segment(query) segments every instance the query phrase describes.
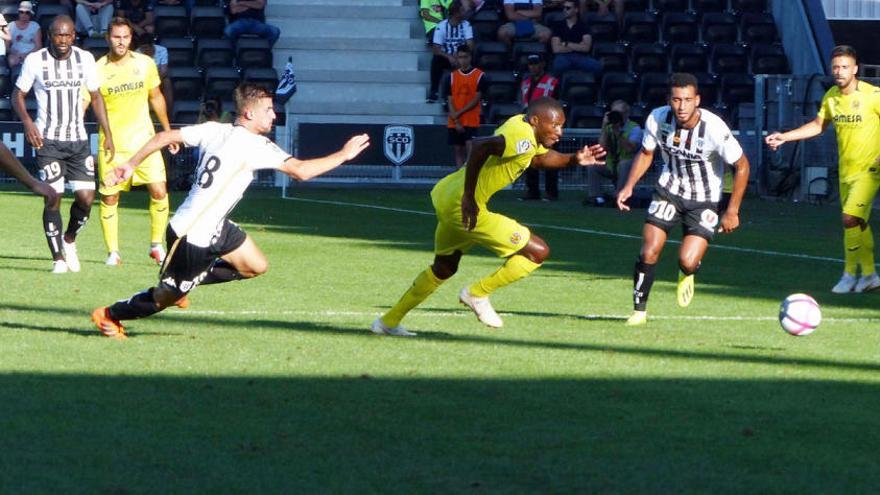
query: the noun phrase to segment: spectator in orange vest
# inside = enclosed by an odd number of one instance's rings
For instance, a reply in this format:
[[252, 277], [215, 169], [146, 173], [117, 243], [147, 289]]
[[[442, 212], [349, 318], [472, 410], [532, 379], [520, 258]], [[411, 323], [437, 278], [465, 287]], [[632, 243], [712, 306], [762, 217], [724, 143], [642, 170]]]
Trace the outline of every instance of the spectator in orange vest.
[[449, 76], [448, 119], [448, 143], [453, 146], [454, 155], [457, 168], [463, 167], [467, 156], [467, 143], [475, 136], [480, 123], [480, 106], [481, 96], [485, 89], [486, 81], [482, 70], [472, 67], [472, 55], [470, 47], [466, 45], [460, 45], [455, 55], [458, 66]]
[[[556, 97], [559, 80], [545, 71], [546, 64], [542, 55], [532, 54], [527, 57], [528, 75], [522, 79], [520, 87], [520, 103], [526, 108], [530, 102], [544, 97]], [[534, 167], [528, 167], [525, 172], [525, 183], [527, 191], [522, 200], [542, 200], [540, 192], [540, 170]], [[544, 200], [553, 201], [558, 200], [558, 169], [539, 169], [544, 171], [545, 195]]]

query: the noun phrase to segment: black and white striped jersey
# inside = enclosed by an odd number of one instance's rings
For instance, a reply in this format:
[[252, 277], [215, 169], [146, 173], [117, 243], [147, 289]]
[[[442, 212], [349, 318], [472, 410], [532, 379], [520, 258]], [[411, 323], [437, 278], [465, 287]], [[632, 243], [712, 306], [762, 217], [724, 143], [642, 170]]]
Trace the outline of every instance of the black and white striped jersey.
[[83, 104], [82, 91], [97, 91], [99, 87], [95, 60], [91, 53], [72, 46], [70, 56], [64, 60], [59, 60], [53, 57], [47, 47], [28, 54], [23, 64], [21, 73], [15, 86], [24, 93], [34, 89], [38, 105], [38, 114], [35, 123], [45, 139], [64, 141], [80, 141], [89, 139], [83, 123]]
[[717, 202], [721, 199], [723, 170], [724, 165], [736, 162], [743, 154], [743, 150], [724, 121], [719, 117], [704, 109], [699, 109], [700, 119], [692, 129], [681, 128], [677, 123], [670, 105], [653, 109], [647, 120], [642, 145], [645, 150], [654, 151], [659, 145], [663, 165], [658, 184], [672, 194], [688, 200], [704, 202]]
[[452, 25], [447, 18], [436, 25], [433, 36], [433, 44], [440, 46], [443, 52], [450, 55], [455, 54], [459, 46], [463, 45], [474, 38], [473, 29], [469, 22], [465, 20], [461, 21], [458, 25]]

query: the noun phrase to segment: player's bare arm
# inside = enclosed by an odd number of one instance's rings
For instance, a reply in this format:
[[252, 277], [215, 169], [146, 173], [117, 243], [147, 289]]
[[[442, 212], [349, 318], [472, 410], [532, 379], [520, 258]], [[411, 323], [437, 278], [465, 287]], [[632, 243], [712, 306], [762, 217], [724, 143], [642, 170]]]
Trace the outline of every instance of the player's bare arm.
[[17, 115], [23, 124], [26, 138], [31, 146], [38, 149], [43, 146], [43, 137], [28, 113], [26, 108], [25, 99], [25, 94], [17, 88], [15, 88], [12, 95], [12, 103]]
[[584, 166], [601, 165], [605, 164], [604, 158], [606, 154], [605, 149], [599, 144], [595, 144], [591, 146], [585, 146], [580, 150], [575, 153], [560, 153], [550, 149], [547, 153], [534, 157], [531, 165], [538, 168], [555, 169], [576, 165]]
[[479, 209], [474, 198], [475, 190], [480, 171], [490, 155], [502, 156], [506, 145], [504, 136], [499, 135], [488, 137], [476, 138], [471, 141], [471, 149], [465, 164], [465, 177], [464, 190], [461, 201], [462, 223], [469, 232], [475, 228]]
[[785, 132], [775, 132], [768, 135], [765, 139], [765, 143], [774, 151], [785, 142], [807, 139], [814, 137], [822, 133], [826, 129], [830, 122], [822, 119], [817, 116], [814, 120], [807, 123], [796, 129]]
[[632, 196], [633, 188], [650, 167], [653, 161], [654, 150], [641, 149], [636, 155], [626, 183], [618, 193], [617, 198], [617, 206], [622, 211], [629, 211], [631, 208], [624, 203]]
[[99, 90], [94, 91], [90, 91], [92, 109], [99, 124], [104, 132], [104, 151], [107, 157], [107, 162], [110, 163], [115, 155], [115, 149], [109, 124], [109, 120], [106, 113], [106, 109], [103, 98]]
[[304, 181], [323, 174], [358, 156], [361, 152], [369, 146], [369, 137], [366, 133], [351, 137], [340, 150], [332, 154], [319, 158], [307, 160], [299, 160], [292, 157], [287, 160], [280, 170], [296, 180]]
[[[171, 129], [167, 113], [167, 107], [165, 99], [159, 87], [158, 86], [151, 89], [149, 93], [149, 101], [150, 105], [158, 119], [164, 131], [170, 131]], [[173, 142], [167, 147], [172, 154], [176, 154], [180, 148], [179, 142]]]
[[721, 219], [721, 226], [720, 230], [725, 233], [729, 233], [736, 229], [739, 225], [739, 210], [747, 187], [750, 170], [750, 164], [744, 153], [733, 165], [735, 169], [733, 180], [733, 188], [728, 206]]
[[179, 130], [162, 131], [155, 135], [136, 152], [127, 162], [115, 167], [102, 180], [109, 185], [115, 185], [129, 179], [137, 166], [141, 164], [147, 156], [173, 143], [178, 145], [184, 141]]

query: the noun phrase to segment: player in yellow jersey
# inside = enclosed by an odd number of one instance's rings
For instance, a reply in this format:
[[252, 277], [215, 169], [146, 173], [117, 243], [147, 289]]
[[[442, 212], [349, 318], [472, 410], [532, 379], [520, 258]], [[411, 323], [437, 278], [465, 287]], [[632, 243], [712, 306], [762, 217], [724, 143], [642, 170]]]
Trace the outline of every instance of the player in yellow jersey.
[[551, 97], [530, 101], [526, 114], [514, 115], [498, 128], [492, 137], [474, 138], [464, 167], [440, 180], [430, 193], [437, 217], [433, 264], [416, 277], [411, 287], [391, 309], [373, 322], [371, 329], [374, 333], [402, 336], [415, 336], [399, 324], [409, 311], [423, 301], [457, 271], [461, 256], [475, 245], [480, 245], [507, 260], [498, 270], [460, 291], [459, 301], [474, 311], [479, 321], [491, 327], [500, 327], [504, 324], [489, 302], [489, 295], [495, 290], [527, 276], [541, 265], [550, 252], [547, 244], [526, 227], [503, 215], [490, 211], [487, 207], [490, 198], [498, 191], [511, 184], [530, 166], [542, 168], [560, 168], [575, 164], [586, 165], [603, 165], [605, 152], [600, 145], [587, 146], [573, 154], [560, 153], [549, 149], [560, 139], [565, 118], [560, 104]]
[[[150, 112], [151, 107], [161, 123], [163, 130], [170, 130], [165, 100], [161, 91], [157, 67], [150, 57], [131, 50], [133, 28], [127, 19], [117, 17], [112, 20], [107, 36], [110, 47], [109, 53], [97, 61], [100, 84], [100, 90], [105, 102], [112, 132], [115, 138], [118, 133], [116, 155], [109, 161], [104, 153], [99, 154], [99, 171], [102, 182], [99, 191], [101, 195], [100, 214], [104, 240], [109, 252], [106, 265], [117, 265], [122, 262], [119, 252], [118, 229], [119, 215], [118, 211], [119, 191], [129, 191], [132, 185], [145, 185], [150, 195], [149, 213], [151, 222], [150, 255], [159, 265], [165, 257], [163, 238], [169, 214], [169, 202], [167, 194], [165, 168], [161, 152], [156, 152], [148, 156], [131, 179], [120, 184], [111, 186], [103, 182], [104, 176], [116, 166], [125, 162], [155, 134]], [[168, 149], [175, 154], [179, 149], [177, 145], [173, 145]], [[102, 131], [99, 135], [99, 141], [103, 143], [104, 135]]]
[[[839, 179], [845, 252], [843, 276], [831, 291], [836, 293], [863, 292], [880, 288], [880, 279], [876, 272], [874, 262], [874, 240], [868, 221], [874, 199], [880, 185], [880, 89], [856, 78], [858, 67], [857, 54], [851, 46], [842, 45], [834, 48], [830, 57], [835, 86], [829, 89], [823, 98], [817, 117], [812, 121], [794, 130], [782, 133], [772, 133], [766, 137], [766, 142], [773, 151], [785, 142], [811, 138], [821, 133], [833, 122], [837, 138], [839, 159]], [[861, 276], [857, 277], [858, 268], [861, 268]]]

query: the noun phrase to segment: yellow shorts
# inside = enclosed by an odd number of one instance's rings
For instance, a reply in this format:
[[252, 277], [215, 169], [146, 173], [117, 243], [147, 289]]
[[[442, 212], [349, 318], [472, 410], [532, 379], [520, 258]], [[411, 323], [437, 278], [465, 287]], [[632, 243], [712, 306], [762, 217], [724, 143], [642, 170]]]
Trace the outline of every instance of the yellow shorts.
[[510, 218], [500, 214], [489, 211], [484, 208], [478, 214], [476, 227], [471, 232], [465, 229], [458, 209], [447, 212], [437, 211], [438, 224], [435, 233], [435, 246], [434, 251], [436, 255], [449, 255], [458, 250], [466, 252], [475, 245], [480, 245], [488, 249], [500, 257], [509, 257], [527, 245], [531, 235], [529, 229]]
[[854, 179], [846, 181], [840, 180], [840, 196], [843, 213], [860, 218], [866, 221], [869, 219], [874, 199], [880, 185], [880, 178], [873, 174], [862, 174]]
[[166, 182], [166, 174], [164, 161], [160, 150], [150, 155], [135, 169], [134, 173], [130, 179], [114, 186], [108, 186], [104, 184], [104, 177], [115, 166], [123, 163], [132, 156], [135, 152], [117, 152], [109, 165], [104, 157], [104, 151], [99, 151], [99, 171], [100, 183], [99, 192], [103, 195], [113, 195], [121, 191], [129, 191], [131, 187], [146, 184]]

